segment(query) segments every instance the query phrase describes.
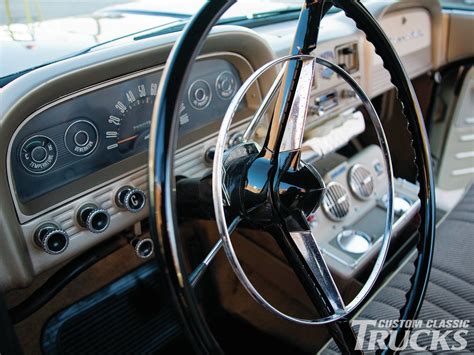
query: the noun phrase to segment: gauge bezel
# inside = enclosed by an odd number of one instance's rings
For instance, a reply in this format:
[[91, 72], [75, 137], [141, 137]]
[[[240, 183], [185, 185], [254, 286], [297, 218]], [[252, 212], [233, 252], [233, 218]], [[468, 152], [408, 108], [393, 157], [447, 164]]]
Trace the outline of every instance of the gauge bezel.
[[[75, 156], [80, 157], [84, 157], [88, 156], [94, 152], [99, 145], [100, 141], [100, 136], [97, 128], [91, 121], [84, 119], [78, 119], [80, 120], [76, 120], [69, 125], [65, 131], [63, 138], [64, 144], [68, 152]], [[91, 125], [95, 132], [97, 137], [96, 143], [91, 151], [86, 154], [77, 154], [71, 151], [68, 146], [66, 140], [67, 133], [68, 133], [70, 128], [74, 125], [81, 122], [87, 123]]]
[[[369, 169], [368, 167], [360, 163], [355, 163], [349, 170], [348, 175], [347, 173], [348, 183], [349, 187], [354, 196], [363, 201], [367, 201], [371, 199], [374, 195], [376, 190], [376, 183], [374, 175]], [[353, 174], [356, 169], [360, 169], [361, 168], [365, 170], [369, 173], [369, 174], [372, 180], [373, 186], [372, 190], [369, 196], [365, 196], [361, 194], [358, 192], [354, 181]]]
[[[22, 144], [18, 153], [18, 158], [24, 169], [30, 173], [37, 175], [41, 175], [47, 172], [53, 168], [57, 161], [58, 157], [58, 151], [57, 146], [53, 139], [45, 135], [33, 135], [26, 139]], [[27, 143], [31, 140], [38, 137], [40, 137], [45, 138], [51, 142], [53, 144], [55, 151], [54, 161], [51, 164], [47, 169], [40, 171], [34, 171], [29, 168], [26, 166], [21, 158], [21, 152], [22, 152], [25, 145]]]
[[[212, 88], [210, 84], [207, 80], [201, 79], [196, 79], [189, 85], [187, 98], [189, 103], [193, 109], [200, 111], [204, 110], [209, 106], [212, 101], [213, 96], [212, 93]], [[208, 101], [205, 106], [201, 107], [198, 107], [194, 105], [192, 100], [191, 99], [191, 90], [193, 86], [194, 85], [199, 82], [202, 82], [206, 84], [209, 89], [209, 97]]]
[[225, 74], [230, 74], [234, 79], [235, 80], [237, 79], [233, 73], [227, 70], [220, 72], [216, 79], [214, 84], [216, 92], [219, 98], [223, 100], [230, 100], [234, 96], [237, 91], [237, 87], [234, 88], [232, 93], [230, 96], [226, 97], [225, 97], [221, 95], [217, 86], [219, 79]]

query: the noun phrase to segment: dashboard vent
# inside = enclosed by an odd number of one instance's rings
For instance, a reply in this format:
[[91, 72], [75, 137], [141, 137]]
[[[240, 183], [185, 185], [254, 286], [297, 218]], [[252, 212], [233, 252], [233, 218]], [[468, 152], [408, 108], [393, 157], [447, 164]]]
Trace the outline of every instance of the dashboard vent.
[[323, 201], [323, 209], [330, 219], [337, 221], [339, 221], [345, 218], [349, 212], [350, 206], [350, 202], [349, 195], [347, 191], [344, 186], [339, 183], [335, 182], [330, 182], [327, 186], [326, 192]]
[[349, 185], [353, 193], [359, 198], [365, 200], [369, 199], [372, 195], [374, 191], [374, 180], [373, 176], [367, 168], [360, 164], [356, 164], [350, 169], [349, 176]]
[[359, 70], [358, 45], [356, 41], [352, 43], [343, 45], [336, 47], [336, 57], [338, 65], [345, 69], [349, 73], [353, 73]]

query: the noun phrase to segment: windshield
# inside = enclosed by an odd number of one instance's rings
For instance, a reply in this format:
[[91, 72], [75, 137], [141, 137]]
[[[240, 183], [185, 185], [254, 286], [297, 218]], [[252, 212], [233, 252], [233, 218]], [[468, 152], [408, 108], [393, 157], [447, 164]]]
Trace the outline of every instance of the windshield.
[[[70, 0], [6, 0], [0, 3], [0, 37], [2, 54], [0, 58], [0, 78], [83, 53], [91, 49], [123, 38], [136, 39], [182, 29], [184, 25], [198, 10], [206, 0], [87, 0], [75, 1], [73, 7]], [[301, 0], [240, 0], [221, 17], [221, 23], [239, 23], [246, 25], [260, 18], [270, 18], [293, 13], [298, 16]]]

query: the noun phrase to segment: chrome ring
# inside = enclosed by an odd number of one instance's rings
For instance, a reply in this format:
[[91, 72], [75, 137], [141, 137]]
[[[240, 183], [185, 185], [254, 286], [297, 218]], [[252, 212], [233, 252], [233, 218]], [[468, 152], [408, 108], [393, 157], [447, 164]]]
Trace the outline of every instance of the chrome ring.
[[[384, 263], [388, 251], [393, 221], [393, 205], [394, 193], [393, 172], [388, 144], [381, 122], [370, 100], [362, 89], [352, 77], [340, 67], [326, 60], [309, 55], [290, 55], [273, 60], [254, 72], [242, 85], [233, 98], [223, 119], [217, 139], [212, 178], [213, 202], [217, 226], [228, 259], [236, 275], [244, 287], [256, 301], [266, 309], [284, 319], [297, 323], [307, 325], [318, 325], [330, 323], [347, 316], [366, 298], [375, 283]], [[269, 69], [281, 63], [293, 60], [303, 60], [313, 59], [319, 64], [329, 67], [346, 81], [354, 90], [368, 111], [383, 153], [385, 167], [388, 179], [388, 202], [385, 229], [381, 247], [373, 269], [363, 287], [350, 303], [345, 307], [344, 311], [332, 314], [326, 317], [315, 319], [307, 319], [295, 317], [282, 312], [270, 304], [255, 288], [245, 273], [237, 257], [231, 241], [224, 212], [223, 195], [223, 158], [227, 134], [234, 116], [241, 101], [252, 84]]]
[[[375, 192], [375, 180], [373, 175], [370, 171], [365, 165], [357, 163], [352, 166], [349, 171], [348, 176], [348, 183], [350, 188], [352, 192], [357, 198], [361, 200], [366, 201], [370, 200], [373, 196]], [[366, 192], [361, 188], [365, 187], [361, 184], [357, 186], [356, 176], [354, 176], [357, 170], [361, 170], [367, 173], [367, 178], [370, 178], [370, 183], [367, 187]]]
[[[334, 221], [341, 221], [347, 217], [350, 212], [351, 202], [349, 193], [345, 187], [337, 181], [332, 181], [327, 184], [322, 203], [323, 210], [326, 214], [328, 218]], [[332, 206], [328, 204], [328, 200], [333, 198], [333, 196], [329, 196], [331, 192], [331, 190], [336, 188], [340, 190], [339, 191], [344, 193], [346, 198], [346, 205], [342, 206], [340, 202], [334, 201]], [[337, 205], [341, 206], [333, 212], [333, 208]], [[342, 196], [338, 196], [337, 200], [341, 198]]]

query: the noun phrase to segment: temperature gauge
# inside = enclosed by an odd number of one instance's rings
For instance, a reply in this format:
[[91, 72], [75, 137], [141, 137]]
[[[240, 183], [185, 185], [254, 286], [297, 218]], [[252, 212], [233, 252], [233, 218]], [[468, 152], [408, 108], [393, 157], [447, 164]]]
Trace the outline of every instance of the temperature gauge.
[[37, 135], [28, 139], [22, 146], [20, 150], [20, 159], [23, 166], [28, 171], [35, 174], [41, 174], [51, 169], [54, 165], [57, 159], [57, 149], [55, 144], [49, 137]]

